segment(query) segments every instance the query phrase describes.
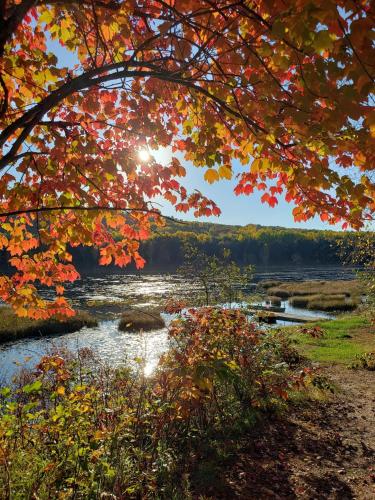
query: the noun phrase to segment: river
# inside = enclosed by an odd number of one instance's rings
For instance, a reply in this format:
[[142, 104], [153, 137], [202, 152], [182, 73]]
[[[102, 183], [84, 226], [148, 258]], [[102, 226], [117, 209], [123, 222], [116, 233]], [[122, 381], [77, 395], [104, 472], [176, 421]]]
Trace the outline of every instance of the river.
[[[119, 317], [122, 310], [130, 306], [141, 306], [160, 305], [166, 298], [183, 294], [187, 291], [193, 294], [198, 285], [193, 279], [189, 283], [175, 275], [151, 274], [132, 275], [126, 274], [112, 275], [102, 276], [87, 276], [68, 287], [67, 294], [77, 308], [88, 310], [100, 317], [98, 328], [84, 328], [77, 332], [58, 337], [54, 336], [22, 339], [0, 345], [0, 384], [9, 381], [20, 365], [29, 367], [33, 366], [42, 355], [49, 351], [63, 347], [75, 351], [80, 348], [87, 347], [94, 349], [101, 357], [113, 366], [126, 362], [133, 364], [135, 358], [144, 358], [144, 374], [150, 374], [157, 364], [160, 356], [168, 347], [167, 328], [141, 334], [125, 333], [118, 330]], [[274, 268], [258, 269], [254, 276], [253, 283], [249, 283], [249, 289], [254, 288], [257, 282], [270, 279], [288, 281], [318, 279], [325, 280], [354, 278], [351, 269], [327, 267]], [[285, 302], [286, 312], [313, 316], [328, 317], [326, 314], [293, 308]], [[163, 315], [167, 325], [172, 317]]]

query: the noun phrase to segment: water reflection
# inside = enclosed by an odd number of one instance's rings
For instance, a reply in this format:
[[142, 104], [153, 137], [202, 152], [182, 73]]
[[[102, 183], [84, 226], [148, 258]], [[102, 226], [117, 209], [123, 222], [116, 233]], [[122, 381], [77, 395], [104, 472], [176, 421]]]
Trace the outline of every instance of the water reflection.
[[145, 375], [150, 375], [157, 365], [160, 356], [168, 347], [167, 328], [145, 333], [134, 333], [122, 332], [118, 330], [119, 320], [107, 320], [99, 323], [98, 327], [81, 329], [79, 332], [67, 334], [61, 337], [46, 337], [35, 339], [22, 339], [18, 341], [0, 346], [0, 379], [9, 380], [18, 371], [20, 362], [24, 366], [33, 367], [38, 361], [42, 355], [51, 350], [67, 349], [74, 352], [83, 347], [91, 348], [103, 359], [110, 362], [111, 366], [117, 366], [127, 363], [135, 368], [143, 362]]

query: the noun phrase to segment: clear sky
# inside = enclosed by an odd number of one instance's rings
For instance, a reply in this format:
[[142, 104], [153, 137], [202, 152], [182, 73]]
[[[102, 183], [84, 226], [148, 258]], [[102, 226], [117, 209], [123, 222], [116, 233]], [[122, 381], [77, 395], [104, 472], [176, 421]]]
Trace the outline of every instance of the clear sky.
[[[187, 175], [181, 181], [188, 191], [199, 190], [205, 195], [217, 203], [222, 212], [221, 217], [203, 217], [196, 219], [192, 213], [177, 213], [165, 200], [161, 201], [161, 210], [164, 215], [172, 216], [186, 220], [199, 220], [203, 222], [212, 222], [235, 225], [257, 224], [269, 226], [279, 226], [306, 229], [324, 229], [341, 230], [341, 225], [333, 226], [323, 222], [317, 217], [303, 223], [295, 223], [292, 213], [295, 204], [285, 202], [283, 195], [279, 195], [279, 204], [272, 208], [267, 204], [263, 204], [260, 199], [264, 191], [255, 191], [249, 196], [244, 195], [236, 196], [233, 191], [236, 184], [236, 179], [229, 180], [223, 179], [213, 184], [209, 184], [204, 178], [205, 168], [198, 168], [178, 157], [186, 169]], [[168, 160], [171, 155], [164, 151], [159, 153], [152, 152], [157, 160], [163, 163]], [[237, 165], [233, 163], [235, 171]]]

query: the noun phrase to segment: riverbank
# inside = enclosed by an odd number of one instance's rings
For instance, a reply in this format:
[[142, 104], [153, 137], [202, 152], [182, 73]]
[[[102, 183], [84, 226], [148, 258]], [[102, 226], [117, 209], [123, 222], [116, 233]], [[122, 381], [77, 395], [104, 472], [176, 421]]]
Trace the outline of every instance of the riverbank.
[[192, 311], [171, 326], [168, 333], [173, 343], [161, 359], [157, 370], [148, 377], [142, 359], [138, 359], [138, 371], [126, 366], [114, 369], [86, 347], [74, 353], [55, 351], [39, 360], [36, 368], [20, 371], [13, 384], [0, 390], [0, 490], [5, 498], [37, 496], [41, 498], [74, 497], [149, 498], [192, 498], [195, 486], [192, 482], [197, 461], [204, 450], [215, 449], [217, 444], [243, 436], [260, 421], [286, 408], [290, 395], [303, 390], [309, 375], [294, 364], [288, 366], [285, 361], [290, 347], [274, 333], [258, 329], [238, 310], [208, 308]]
[[74, 317], [66, 318], [60, 321], [52, 319], [46, 320], [34, 320], [27, 318], [20, 318], [8, 307], [0, 307], [0, 344], [6, 342], [18, 340], [24, 338], [28, 338], [44, 336], [58, 335], [76, 332], [85, 326], [90, 327], [94, 327], [98, 325], [98, 321], [93, 316], [86, 312], [78, 311]]
[[349, 366], [357, 361], [359, 357], [368, 352], [375, 351], [375, 325], [370, 318], [363, 314], [347, 314], [333, 320], [309, 324], [308, 329], [318, 328], [315, 336], [307, 335], [301, 327], [287, 327], [282, 331], [290, 337], [294, 345], [301, 354], [312, 361], [325, 365], [338, 365]]
[[321, 369], [321, 376], [327, 378], [335, 388], [335, 394], [322, 393], [320, 398], [303, 399], [290, 404], [286, 414], [271, 417], [260, 423], [248, 434], [236, 440], [226, 439], [225, 448], [219, 455], [211, 450], [204, 450], [198, 458], [191, 480], [196, 496], [201, 495], [207, 498], [276, 500], [280, 499], [303, 500], [369, 500], [375, 498], [375, 435], [374, 418], [375, 396], [375, 372], [349, 370], [341, 365], [327, 366]]

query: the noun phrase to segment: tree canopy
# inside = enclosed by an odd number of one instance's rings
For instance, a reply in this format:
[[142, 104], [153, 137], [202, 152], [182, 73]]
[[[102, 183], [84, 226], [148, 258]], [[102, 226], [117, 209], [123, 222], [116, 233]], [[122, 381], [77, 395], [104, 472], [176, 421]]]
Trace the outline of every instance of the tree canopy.
[[[186, 171], [177, 157], [182, 155], [196, 166], [204, 168], [208, 183], [232, 177], [234, 160], [243, 166], [235, 190], [236, 194], [250, 194], [255, 190], [264, 191], [262, 201], [275, 207], [280, 195], [296, 205], [292, 212], [297, 222], [318, 215], [325, 221], [359, 229], [372, 215], [375, 207], [374, 158], [375, 113], [373, 107], [374, 95], [375, 55], [374, 10], [371, 0], [268, 1], [220, 0], [0, 0], [0, 195], [0, 246], [8, 251], [15, 274], [0, 278], [0, 298], [12, 304], [19, 314], [40, 317], [73, 313], [63, 295], [65, 282], [78, 278], [66, 245], [94, 245], [100, 248], [101, 264], [115, 263], [122, 266], [134, 260], [139, 268], [145, 263], [138, 252], [140, 241], [148, 237], [151, 223], [163, 224], [160, 212], [153, 200], [161, 196], [183, 212], [192, 209], [196, 215], [220, 215], [220, 208], [198, 191], [188, 194], [181, 181]], [[169, 165], [161, 165], [144, 153], [168, 146], [175, 153]], [[55, 288], [56, 298], [48, 301], [41, 298], [35, 286], [40, 284]], [[72, 65], [60, 53], [71, 53]]]

